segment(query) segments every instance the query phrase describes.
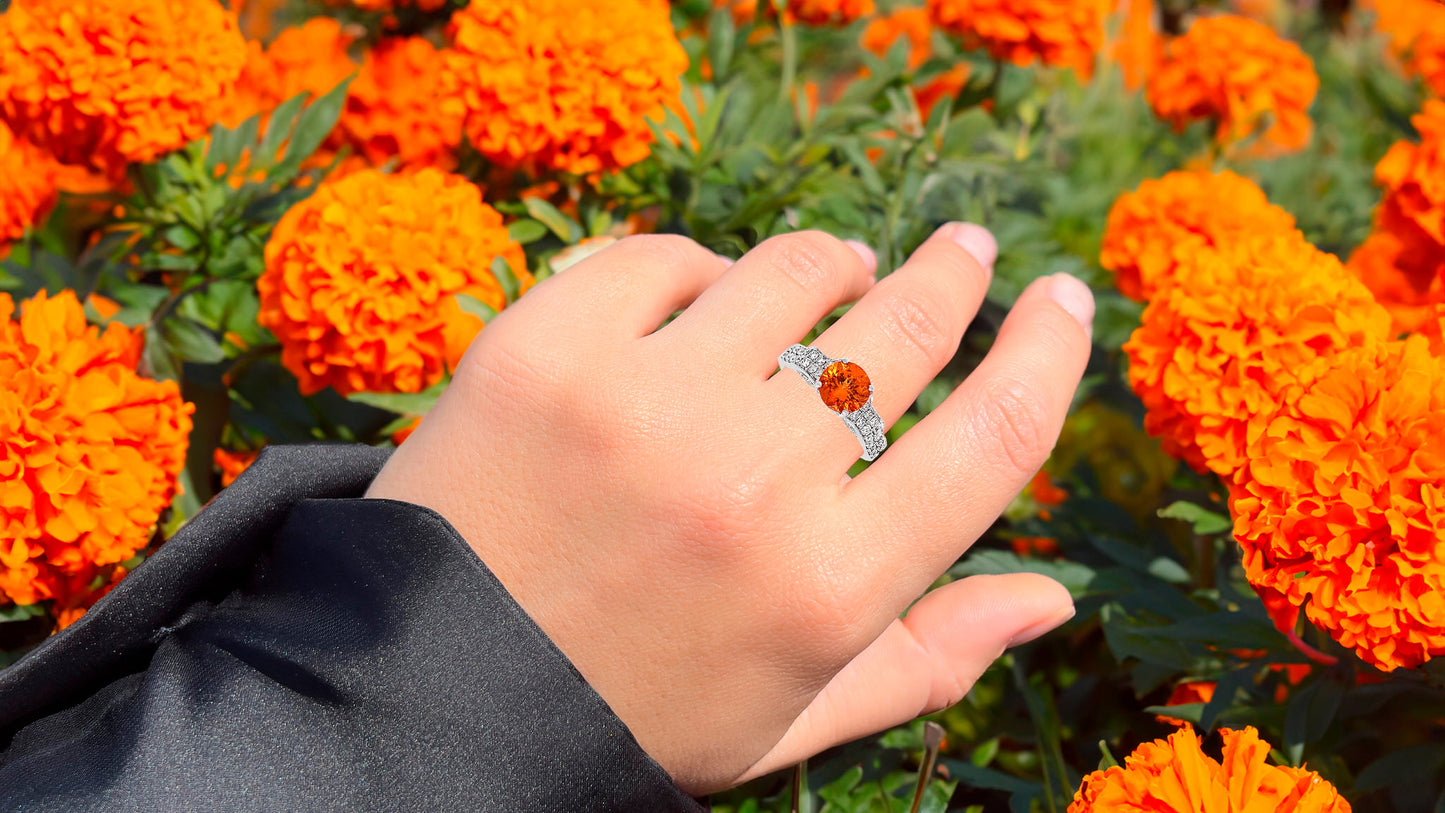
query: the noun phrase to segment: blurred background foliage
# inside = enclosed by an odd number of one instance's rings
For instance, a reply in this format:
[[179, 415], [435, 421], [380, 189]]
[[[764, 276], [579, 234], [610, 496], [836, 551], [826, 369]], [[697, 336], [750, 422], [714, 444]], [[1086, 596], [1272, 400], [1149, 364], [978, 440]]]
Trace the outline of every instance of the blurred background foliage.
[[[895, 267], [938, 225], [954, 219], [986, 224], [1002, 247], [989, 297], [952, 362], [890, 433], [895, 439], [941, 402], [983, 357], [1014, 298], [1036, 277], [1066, 270], [1092, 284], [1098, 301], [1093, 357], [1067, 426], [1048, 468], [942, 581], [983, 573], [1033, 571], [1055, 577], [1072, 591], [1079, 613], [1059, 631], [1006, 653], [959, 705], [932, 716], [948, 733], [924, 810], [1063, 811], [1086, 772], [1174, 729], [1161, 715], [1212, 727], [1254, 725], [1274, 744], [1280, 764], [1306, 764], [1347, 793], [1357, 811], [1445, 811], [1445, 689], [1439, 669], [1380, 673], [1321, 634], [1292, 640], [1276, 630], [1241, 570], [1221, 486], [1168, 458], [1142, 428], [1142, 407], [1126, 383], [1122, 347], [1143, 308], [1119, 295], [1097, 261], [1106, 214], [1118, 194], [1179, 167], [1230, 167], [1255, 179], [1318, 247], [1345, 256], [1368, 234], [1377, 201], [1372, 168], [1393, 142], [1408, 136], [1424, 93], [1392, 65], [1367, 13], [1332, 3], [1273, 6], [1282, 30], [1312, 56], [1322, 84], [1311, 112], [1317, 131], [1307, 150], [1274, 158], [1218, 148], [1204, 122], [1175, 134], [1105, 56], [1086, 84], [1069, 71], [999, 64], [936, 33], [932, 57], [910, 69], [903, 41], [880, 57], [857, 47], [861, 28], [740, 23], [707, 0], [673, 4], [674, 23], [691, 60], [680, 105], [658, 124], [652, 157], [594, 182], [541, 177], [513, 180], [514, 196], [487, 197], [504, 214], [539, 280], [632, 229], [683, 233], [731, 257], [783, 231], [817, 228], [876, 247], [883, 272]], [[80, 240], [107, 215], [95, 198], [74, 194], [0, 266], [0, 287], [19, 298], [43, 288], [102, 294], [121, 307], [92, 319], [146, 327], [146, 371], [177, 380], [198, 409], [180, 495], [155, 540], [158, 545], [222, 487], [213, 452], [316, 440], [385, 443], [427, 409], [442, 387], [415, 394], [300, 395], [295, 378], [278, 362], [276, 340], [255, 323], [264, 238], [282, 212], [314, 187], [328, 167], [306, 162], [336, 119], [344, 87], [306, 103], [298, 96], [260, 125], [255, 118], [134, 172], [135, 189], [99, 240]], [[713, 798], [716, 811], [907, 811], [924, 739], [920, 721], [810, 760], [806, 796], [795, 809], [790, 775], [769, 776]], [[35, 606], [0, 608], [0, 649], [13, 661], [53, 626]], [[970, 67], [966, 87], [924, 115], [908, 87], [963, 62]], [[1211, 6], [1170, 0], [1161, 17], [1176, 27]], [[246, 145], [254, 174], [238, 185], [213, 170], [234, 165]], [[335, 8], [299, 3], [278, 9], [281, 25]], [[402, 29], [426, 30], [447, 11], [402, 18]], [[480, 182], [493, 170], [473, 155], [461, 167]], [[353, 13], [347, 20], [376, 32], [376, 19]]]

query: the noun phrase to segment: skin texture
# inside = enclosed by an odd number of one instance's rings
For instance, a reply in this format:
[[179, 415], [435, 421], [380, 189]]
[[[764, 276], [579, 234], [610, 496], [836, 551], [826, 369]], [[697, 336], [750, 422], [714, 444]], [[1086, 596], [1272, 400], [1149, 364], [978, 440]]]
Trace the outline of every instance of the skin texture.
[[948, 584], [909, 607], [984, 532], [1048, 457], [1088, 358], [1093, 302], [1086, 286], [1065, 274], [1041, 278], [1020, 297], [986, 359], [949, 398], [853, 480], [846, 475], [861, 448], [841, 420], [795, 372], [777, 369], [777, 355], [841, 302], [858, 303], [813, 344], [827, 354], [860, 363], [873, 381], [875, 407], [891, 426], [954, 353], [987, 288], [997, 249], [992, 237], [977, 225], [948, 223], [894, 273], [875, 283], [872, 251], [814, 231], [771, 238], [732, 265], [682, 236], [631, 236], [543, 282], [493, 320], [471, 346], [445, 395], [377, 477], [367, 495], [430, 506], [448, 520], [682, 788], [699, 796], [784, 767], [824, 749], [956, 703], [1003, 649], [1040, 635], [1073, 615], [1065, 588], [1034, 573], [975, 577]]

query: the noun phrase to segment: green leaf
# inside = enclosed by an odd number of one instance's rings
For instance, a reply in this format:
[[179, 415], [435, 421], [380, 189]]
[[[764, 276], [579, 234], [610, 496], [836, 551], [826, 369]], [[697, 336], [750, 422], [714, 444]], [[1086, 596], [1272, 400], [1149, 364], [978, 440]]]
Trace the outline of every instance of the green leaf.
[[427, 414], [445, 389], [447, 383], [443, 381], [418, 393], [354, 393], [347, 396], [348, 400], [401, 414], [419, 417]]
[[544, 237], [549, 232], [548, 228], [538, 221], [531, 219], [519, 219], [509, 224], [509, 234], [512, 240], [522, 245], [527, 245]]
[[1197, 504], [1186, 501], [1177, 501], [1158, 511], [1158, 516], [1162, 518], [1176, 519], [1188, 522], [1192, 525], [1195, 533], [1201, 535], [1210, 535], [1224, 532], [1232, 528], [1232, 522], [1229, 517], [1209, 510]]
[[151, 378], [158, 380], [180, 380], [180, 366], [164, 336], [156, 326], [150, 324], [145, 330], [145, 343], [141, 360], [141, 372]]
[[1197, 702], [1174, 705], [1153, 705], [1145, 707], [1145, 712], [1179, 719], [1198, 724], [1205, 704]]
[[253, 144], [259, 131], [260, 113], [250, 117], [235, 128], [225, 128], [218, 123], [212, 127], [210, 146], [206, 155], [204, 167], [208, 175], [214, 176], [215, 170], [222, 165], [229, 171], [234, 170], [245, 148]]
[[982, 550], [971, 553], [962, 561], [949, 570], [949, 574], [957, 578], [983, 574], [1005, 574], [1027, 572], [1045, 575], [1061, 583], [1076, 597], [1081, 596], [1095, 576], [1095, 571], [1086, 565], [1065, 560], [1046, 560], [1031, 558], [1022, 558], [1010, 552], [990, 550]]
[[508, 303], [514, 301], [519, 294], [519, 283], [510, 266], [505, 258], [498, 256], [492, 262], [490, 270], [499, 283]]
[[970, 763], [980, 767], [987, 767], [999, 754], [1001, 737], [993, 737], [975, 747], [970, 756]]
[[585, 235], [582, 226], [544, 199], [536, 197], [527, 197], [522, 201], [531, 217], [543, 224], [567, 244], [571, 245], [580, 241]]
[[282, 102], [272, 113], [264, 135], [252, 158], [251, 165], [257, 168], [271, 167], [275, 162], [277, 152], [290, 133], [310, 91], [303, 91]]
[[482, 320], [484, 324], [490, 322], [498, 313], [487, 304], [470, 295], [458, 293], [456, 299], [459, 306], [463, 312], [476, 316]]
[[1331, 671], [1324, 674], [1310, 685], [1293, 696], [1287, 708], [1283, 734], [1283, 747], [1293, 764], [1297, 766], [1303, 762], [1303, 752], [1305, 745], [1319, 739], [1327, 732], [1341, 704], [1348, 686]]
[[161, 335], [171, 351], [181, 360], [199, 363], [214, 363], [225, 359], [225, 351], [212, 333], [202, 326], [188, 319], [180, 318], [167, 318], [161, 326]]
[[707, 48], [708, 61], [716, 80], [721, 80], [727, 73], [732, 62], [736, 40], [736, 27], [731, 13], [726, 7], [718, 7], [710, 14], [706, 29], [708, 33]]
[[342, 111], [353, 76], [342, 81], [337, 86], [308, 105], [297, 121], [282, 163], [283, 168], [294, 170], [321, 145], [333, 129]]
[[1354, 789], [1360, 793], [1378, 789], [1393, 787], [1405, 782], [1427, 782], [1433, 784], [1445, 762], [1445, 744], [1431, 743], [1407, 748], [1385, 755], [1371, 763], [1355, 777]]
[[33, 604], [18, 604], [0, 607], [0, 623], [22, 621], [46, 615], [46, 611], [43, 605], [37, 603]]

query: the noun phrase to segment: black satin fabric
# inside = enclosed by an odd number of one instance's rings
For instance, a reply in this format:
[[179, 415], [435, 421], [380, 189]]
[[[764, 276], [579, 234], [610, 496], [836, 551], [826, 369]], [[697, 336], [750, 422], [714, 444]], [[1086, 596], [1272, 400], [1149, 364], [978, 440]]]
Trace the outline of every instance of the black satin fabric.
[[406, 502], [359, 499], [388, 454], [364, 445], [269, 447], [249, 470], [80, 620], [0, 674], [0, 809], [32, 811], [226, 810], [467, 811], [702, 811], [637, 744], [627, 729], [440, 515]]

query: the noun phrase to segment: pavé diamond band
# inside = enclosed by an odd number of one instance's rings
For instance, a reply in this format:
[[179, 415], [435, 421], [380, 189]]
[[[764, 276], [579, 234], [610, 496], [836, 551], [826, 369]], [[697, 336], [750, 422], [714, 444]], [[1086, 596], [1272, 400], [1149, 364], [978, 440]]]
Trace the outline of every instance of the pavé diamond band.
[[863, 460], [872, 461], [882, 453], [887, 444], [884, 421], [873, 406], [871, 381], [860, 366], [845, 359], [831, 359], [818, 350], [801, 344], [794, 344], [783, 352], [778, 359], [780, 367], [793, 370], [800, 374], [808, 384], [818, 390], [826, 406], [839, 414], [845, 423], [863, 446]]

